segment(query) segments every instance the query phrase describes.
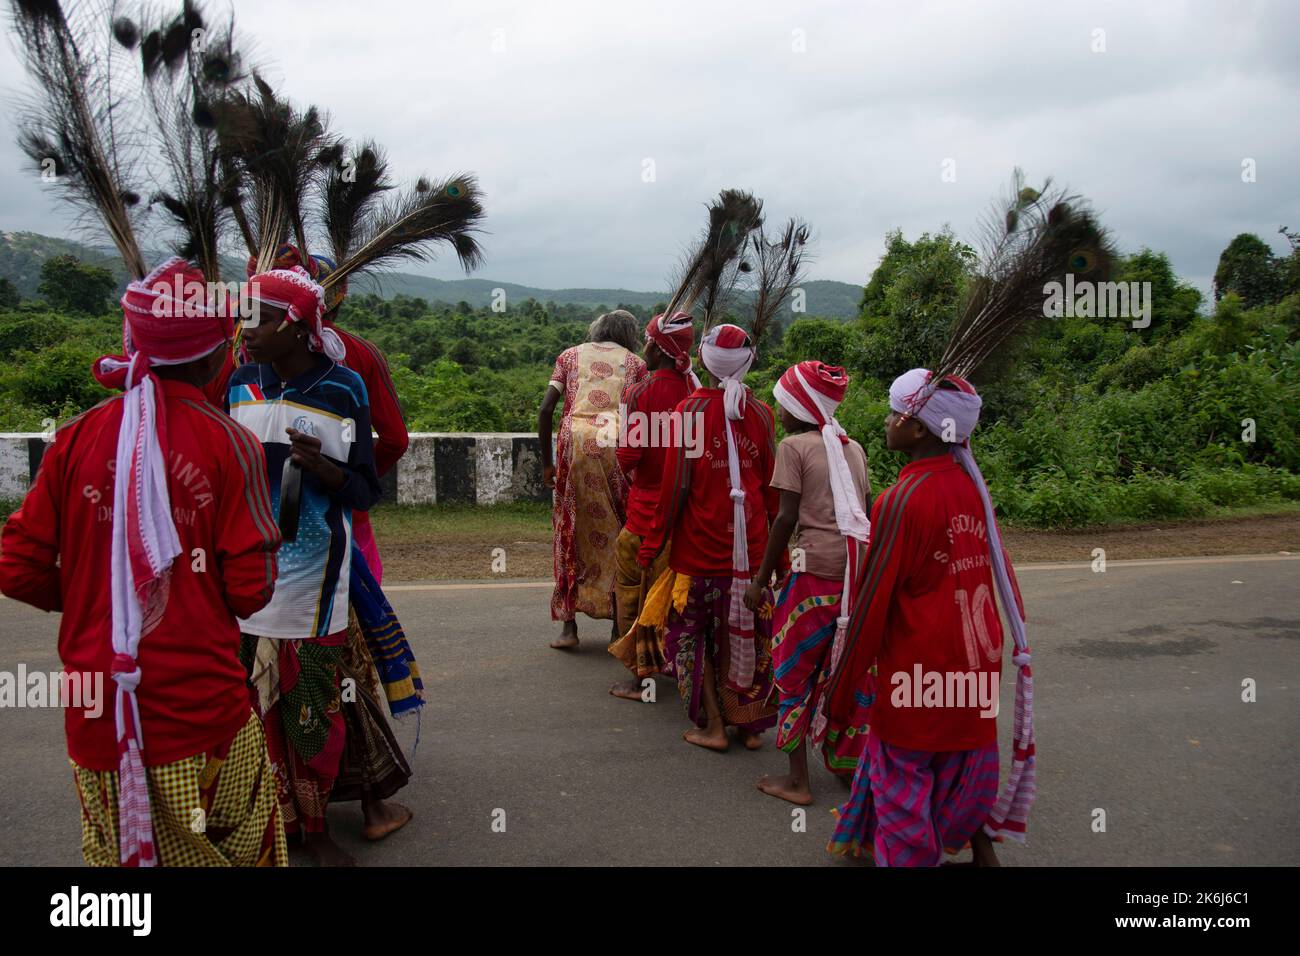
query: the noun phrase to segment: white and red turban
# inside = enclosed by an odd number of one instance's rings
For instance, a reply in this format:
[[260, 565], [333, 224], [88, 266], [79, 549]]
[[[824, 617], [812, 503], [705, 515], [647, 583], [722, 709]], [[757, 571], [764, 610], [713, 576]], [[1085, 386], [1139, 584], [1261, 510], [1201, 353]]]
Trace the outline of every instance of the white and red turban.
[[1012, 632], [1015, 648], [1013, 662], [1017, 668], [1013, 762], [1011, 772], [984, 828], [990, 836], [1005, 836], [1023, 842], [1028, 812], [1036, 793], [1036, 762], [1032, 712], [1033, 692], [1031, 660], [1023, 619], [1001, 541], [1000, 532], [985, 481], [971, 451], [968, 440], [979, 419], [982, 400], [970, 382], [953, 375], [945, 379], [956, 388], [939, 388], [928, 369], [913, 369], [898, 377], [890, 386], [890, 406], [895, 412], [916, 417], [935, 435], [950, 442], [951, 453], [973, 481], [983, 504], [990, 559], [1000, 602]]
[[693, 388], [698, 388], [700, 383], [691, 366], [690, 354], [694, 339], [693, 317], [687, 313], [678, 311], [669, 317], [664, 314], [655, 315], [648, 324], [646, 330], [646, 342], [654, 342], [665, 354], [674, 359], [676, 369], [687, 376]]
[[738, 420], [743, 417], [747, 390], [743, 383], [743, 379], [750, 369], [756, 357], [755, 350], [747, 333], [736, 325], [722, 324], [711, 329], [701, 342], [700, 353], [703, 364], [724, 389], [727, 419]]
[[110, 582], [112, 659], [111, 674], [116, 684], [115, 714], [119, 761], [119, 857], [125, 865], [151, 866], [156, 864], [139, 710], [135, 692], [143, 678], [136, 659], [144, 628], [145, 607], [165, 605], [167, 579], [181, 547], [171, 511], [166, 470], [168, 443], [165, 405], [157, 399], [161, 386], [150, 366], [184, 364], [208, 355], [228, 341], [234, 329], [227, 301], [210, 303], [204, 274], [184, 259], [170, 258], [143, 279], [130, 283], [122, 298], [124, 355], [102, 357], [94, 364], [94, 375], [104, 386], [124, 389], [114, 469]]
[[956, 388], [948, 389], [930, 385], [932, 374], [928, 369], [911, 369], [893, 381], [890, 387], [890, 406], [895, 412], [916, 417], [935, 435], [951, 443], [965, 443], [978, 422], [982, 400], [972, 385], [962, 378], [951, 376], [946, 380]]
[[[798, 420], [817, 426], [822, 436], [827, 456], [828, 470], [837, 526], [846, 543], [846, 564], [837, 624], [832, 649], [831, 669], [836, 667], [847, 639], [847, 627], [851, 614], [851, 598], [864, 548], [870, 534], [870, 520], [864, 510], [843, 450], [849, 437], [834, 416], [845, 395], [849, 379], [844, 369], [815, 361], [805, 361], [791, 367], [783, 374], [774, 387], [774, 396], [777, 402]], [[827, 722], [824, 697], [815, 703], [813, 730], [814, 740], [819, 740], [824, 734]]]
[[728, 458], [730, 494], [733, 505], [733, 578], [730, 599], [729, 619], [730, 669], [727, 679], [734, 689], [745, 690], [752, 685], [756, 662], [753, 613], [744, 605], [743, 596], [751, 580], [749, 564], [744, 488], [741, 481], [734, 423], [744, 418], [748, 390], [742, 381], [755, 359], [756, 353], [748, 334], [736, 325], [722, 324], [711, 329], [701, 342], [700, 353], [705, 367], [719, 382], [723, 389]]
[[[279, 270], [300, 266], [306, 270], [313, 280], [323, 283], [327, 277], [337, 270], [337, 263], [331, 258], [325, 256], [310, 254], [304, 258], [298, 246], [292, 243], [284, 243], [276, 251], [274, 259], [270, 262], [270, 269]], [[325, 310], [327, 314], [339, 306], [346, 296], [348, 283], [346, 279], [332, 286], [325, 294]], [[257, 256], [250, 255], [246, 264], [246, 275], [249, 279], [255, 274], [258, 260]]]
[[775, 384], [774, 396], [779, 404], [799, 420], [817, 426], [821, 432], [827, 451], [831, 486], [836, 512], [837, 526], [842, 534], [866, 542], [871, 524], [862, 509], [843, 450], [849, 438], [833, 414], [843, 400], [849, 379], [842, 367], [830, 366], [818, 361], [805, 361], [789, 368]]
[[342, 362], [346, 353], [345, 345], [334, 330], [324, 325], [325, 299], [324, 290], [302, 266], [295, 266], [288, 269], [274, 269], [249, 277], [252, 301], [285, 310], [288, 321], [304, 324], [308, 328], [310, 348], [325, 355], [335, 362]]

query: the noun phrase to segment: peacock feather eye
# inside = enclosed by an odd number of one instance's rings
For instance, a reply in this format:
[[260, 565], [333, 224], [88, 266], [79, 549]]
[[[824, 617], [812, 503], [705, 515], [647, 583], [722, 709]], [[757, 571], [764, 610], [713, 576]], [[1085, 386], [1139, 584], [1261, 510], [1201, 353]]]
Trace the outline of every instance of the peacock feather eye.
[[460, 198], [463, 195], [464, 191], [462, 187], [459, 183], [453, 182], [446, 187], [446, 194], [450, 197], [454, 199]]
[[1068, 259], [1068, 266], [1070, 271], [1076, 273], [1086, 273], [1092, 270], [1096, 262], [1096, 258], [1092, 250], [1080, 249], [1071, 253]]
[[112, 24], [112, 32], [118, 43], [129, 50], [134, 49], [139, 40], [139, 30], [135, 23], [127, 17], [123, 16], [114, 20]]

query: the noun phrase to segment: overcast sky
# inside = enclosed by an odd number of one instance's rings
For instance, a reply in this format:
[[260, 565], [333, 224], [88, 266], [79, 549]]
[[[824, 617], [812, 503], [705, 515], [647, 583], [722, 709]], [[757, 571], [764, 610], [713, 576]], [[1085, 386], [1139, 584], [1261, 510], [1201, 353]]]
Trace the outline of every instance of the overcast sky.
[[[486, 195], [486, 263], [477, 276], [550, 288], [573, 286], [661, 289], [684, 243], [703, 225], [704, 202], [723, 187], [745, 187], [763, 198], [771, 221], [796, 214], [811, 222], [817, 237], [812, 277], [863, 284], [879, 259], [886, 230], [899, 226], [909, 238], [946, 225], [971, 238], [977, 217], [1019, 164], [1033, 181], [1049, 174], [1092, 200], [1126, 252], [1148, 247], [1168, 253], [1178, 272], [1206, 290], [1221, 249], [1236, 233], [1253, 230], [1281, 252], [1280, 224], [1300, 229], [1299, 4], [1286, 2], [1160, 3], [807, 3], [709, 0], [638, 2], [396, 2], [392, 0], [233, 0], [237, 23], [255, 38], [269, 77], [294, 99], [328, 108], [340, 133], [378, 138], [401, 177], [472, 170]], [[0, 228], [70, 235], [63, 208], [26, 170], [15, 146], [12, 96], [0, 112]], [[21, 91], [26, 79], [9, 48], [0, 67], [0, 86]], [[452, 260], [425, 269], [444, 279], [462, 275]], [[1241, 181], [1245, 159], [1254, 159], [1256, 182]], [[943, 181], [946, 159], [954, 161], [955, 181]]]

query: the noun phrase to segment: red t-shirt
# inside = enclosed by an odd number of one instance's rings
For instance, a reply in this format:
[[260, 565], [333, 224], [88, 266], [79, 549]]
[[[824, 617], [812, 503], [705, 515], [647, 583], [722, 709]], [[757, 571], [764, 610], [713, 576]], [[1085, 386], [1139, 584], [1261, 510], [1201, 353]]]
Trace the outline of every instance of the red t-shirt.
[[409, 435], [386, 360], [378, 348], [368, 341], [339, 327], [328, 320], [323, 324], [336, 331], [345, 345], [346, 352], [343, 364], [360, 376], [367, 389], [373, 430], [377, 436], [374, 442], [374, 456], [377, 473], [383, 477], [405, 453], [409, 444]]
[[651, 529], [654, 515], [659, 503], [660, 487], [666, 458], [670, 450], [671, 430], [671, 413], [691, 392], [686, 376], [674, 368], [655, 371], [647, 378], [628, 386], [624, 391], [620, 441], [617, 451], [617, 463], [630, 480], [625, 527], [629, 533], [644, 537]]
[[[871, 514], [872, 536], [851, 607], [846, 658], [831, 688], [831, 721], [845, 721], [873, 663], [877, 665], [876, 696], [870, 712], [871, 732], [886, 742], [903, 748], [930, 751], [972, 750], [995, 742], [1003, 636], [995, 593], [983, 505], [973, 482], [950, 454], [912, 462], [901, 470], [898, 481], [875, 501]], [[1017, 589], [1017, 613], [1024, 613]]]
[[[172, 567], [162, 619], [141, 638], [137, 659], [142, 676], [136, 695], [141, 714], [145, 765], [156, 766], [191, 757], [231, 738], [247, 721], [251, 712], [244, 669], [238, 658], [240, 630], [236, 617], [248, 617], [268, 603], [273, 590], [280, 537], [271, 509], [263, 450], [254, 436], [207, 402], [199, 388], [163, 380], [159, 402], [166, 416], [168, 440], [168, 489], [182, 552]], [[116, 686], [109, 673], [112, 658], [110, 576], [113, 474], [122, 404], [120, 397], [104, 402], [60, 428], [45, 453], [36, 478], [20, 509], [9, 518], [0, 537], [0, 592], [44, 610], [63, 611], [57, 643], [64, 672], [102, 674], [102, 714], [91, 718], [82, 707], [64, 709], [69, 756], [80, 766], [98, 771], [118, 768], [114, 703]]]
[[[637, 558], [647, 567], [671, 537], [670, 566], [677, 573], [707, 577], [733, 576], [733, 509], [731, 501], [723, 389], [699, 388], [677, 405], [674, 446], [666, 456], [659, 502]], [[774, 420], [770, 407], [749, 394], [743, 419], [734, 423], [742, 487], [746, 493], [745, 508], [750, 572], [758, 570], [767, 544], [768, 528], [779, 508], [779, 492], [769, 486], [775, 462]]]

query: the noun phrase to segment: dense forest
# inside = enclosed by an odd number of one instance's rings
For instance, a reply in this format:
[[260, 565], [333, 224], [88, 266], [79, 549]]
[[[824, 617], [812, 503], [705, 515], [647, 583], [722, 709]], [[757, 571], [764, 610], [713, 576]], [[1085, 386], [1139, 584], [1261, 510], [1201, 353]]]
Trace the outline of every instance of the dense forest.
[[[1292, 253], [1278, 258], [1259, 237], [1244, 233], [1224, 248], [1211, 301], [1177, 277], [1165, 255], [1145, 249], [1123, 260], [1113, 280], [1150, 284], [1150, 325], [1135, 329], [1128, 318], [1045, 318], [983, 373], [985, 411], [973, 442], [1001, 514], [1029, 525], [1067, 527], [1117, 520], [1203, 515], [1217, 505], [1254, 505], [1300, 499], [1300, 255], [1295, 234], [1286, 233]], [[530, 431], [556, 355], [584, 338], [592, 308], [531, 300], [510, 302], [504, 311], [362, 294], [345, 301], [340, 323], [385, 350], [412, 431]], [[886, 251], [863, 291], [856, 321], [790, 315], [764, 339], [750, 385], [769, 402], [774, 379], [792, 362], [812, 357], [849, 367], [854, 379], [838, 418], [867, 449], [873, 484], [880, 489], [893, 480], [902, 461], [882, 447], [887, 384], [899, 372], [929, 363], [938, 352], [976, 260], [973, 251], [947, 231], [910, 240], [889, 233]], [[23, 298], [14, 282], [0, 277], [0, 428], [39, 432], [50, 417], [61, 421], [105, 396], [88, 371], [93, 358], [120, 348], [121, 318], [115, 307], [117, 279], [105, 269], [67, 256], [47, 259], [35, 297]], [[645, 321], [648, 307], [634, 303], [624, 305]]]

